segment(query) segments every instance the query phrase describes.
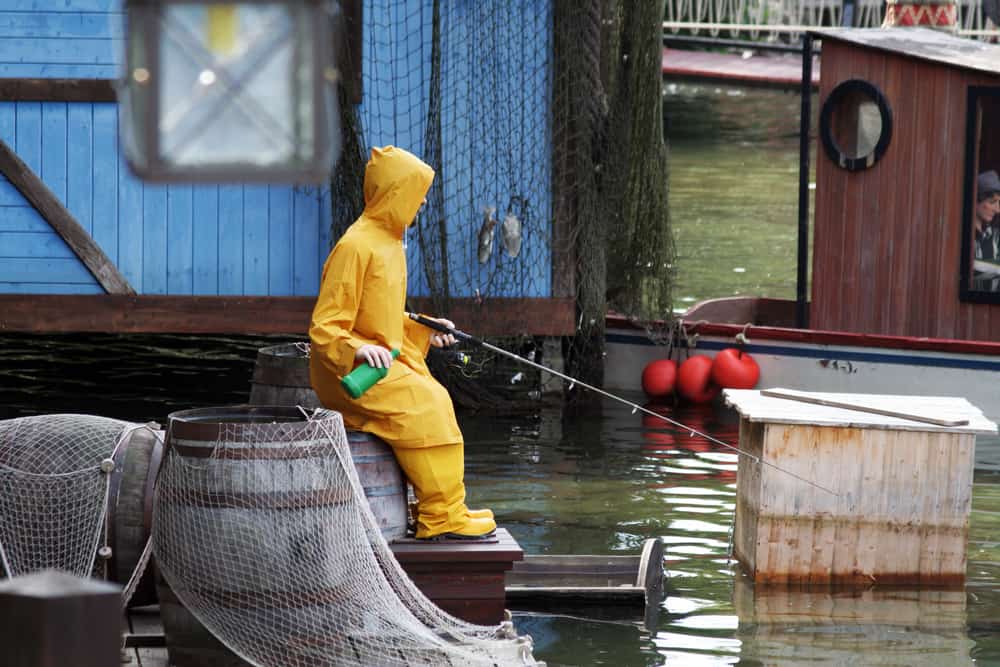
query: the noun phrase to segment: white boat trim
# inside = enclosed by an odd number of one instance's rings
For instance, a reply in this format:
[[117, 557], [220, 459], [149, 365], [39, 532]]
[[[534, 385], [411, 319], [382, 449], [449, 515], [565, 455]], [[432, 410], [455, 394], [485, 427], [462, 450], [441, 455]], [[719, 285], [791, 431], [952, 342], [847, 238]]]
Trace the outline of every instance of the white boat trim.
[[[759, 388], [783, 387], [809, 391], [964, 397], [992, 419], [1000, 418], [1000, 344], [880, 337], [772, 328], [751, 328], [743, 349], [754, 357], [761, 369]], [[665, 347], [656, 344], [639, 329], [609, 323], [606, 339], [605, 387], [610, 390], [639, 390], [642, 370], [651, 361], [665, 357]], [[695, 349], [675, 349], [675, 359], [694, 354], [713, 356], [720, 350], [737, 345], [733, 334], [702, 333], [697, 339]], [[810, 337], [821, 340], [825, 338], [856, 338], [861, 342], [870, 339], [871, 345], [847, 345], [808, 341]], [[979, 348], [976, 352], [943, 351], [935, 348]], [[801, 340], [769, 340], [768, 335], [786, 338], [792, 333]], [[741, 327], [712, 325], [708, 328], [740, 331]]]

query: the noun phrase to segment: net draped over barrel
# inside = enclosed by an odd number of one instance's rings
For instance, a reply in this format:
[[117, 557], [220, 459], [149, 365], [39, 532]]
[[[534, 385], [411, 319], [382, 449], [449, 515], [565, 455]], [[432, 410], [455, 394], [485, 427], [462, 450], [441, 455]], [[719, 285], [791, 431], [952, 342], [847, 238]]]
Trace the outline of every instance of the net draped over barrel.
[[144, 425], [92, 415], [58, 414], [23, 417], [0, 422], [0, 571], [10, 577], [52, 568], [85, 577], [97, 574], [127, 586], [123, 600], [145, 605], [155, 600], [150, 576], [142, 577], [145, 564], [144, 548], [148, 539], [147, 501], [161, 452], [162, 434], [154, 425]]
[[226, 646], [245, 661], [256, 665], [409, 664], [533, 664], [529, 637], [516, 638], [509, 623], [494, 627], [473, 625], [450, 616], [433, 605], [406, 576], [394, 558], [369, 507], [353, 463], [340, 414], [325, 410], [242, 406], [237, 408], [192, 410], [170, 415], [167, 450], [156, 490], [153, 539], [158, 566], [178, 599]]

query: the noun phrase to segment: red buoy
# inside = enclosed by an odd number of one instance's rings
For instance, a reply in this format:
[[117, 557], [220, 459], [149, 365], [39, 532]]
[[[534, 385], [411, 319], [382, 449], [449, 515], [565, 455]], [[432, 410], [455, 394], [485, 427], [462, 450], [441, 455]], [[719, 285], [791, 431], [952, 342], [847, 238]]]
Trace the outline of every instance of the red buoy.
[[725, 348], [717, 354], [711, 368], [711, 378], [713, 382], [721, 387], [739, 389], [750, 389], [757, 385], [760, 375], [760, 369], [754, 359], [748, 354], [736, 348]]
[[647, 396], [652, 398], [669, 396], [674, 390], [677, 371], [676, 361], [668, 359], [653, 360], [644, 368], [641, 381], [643, 390]]
[[707, 403], [713, 400], [720, 391], [720, 387], [711, 381], [712, 359], [705, 355], [695, 355], [690, 357], [682, 363], [677, 372], [677, 390], [685, 398], [694, 403]]

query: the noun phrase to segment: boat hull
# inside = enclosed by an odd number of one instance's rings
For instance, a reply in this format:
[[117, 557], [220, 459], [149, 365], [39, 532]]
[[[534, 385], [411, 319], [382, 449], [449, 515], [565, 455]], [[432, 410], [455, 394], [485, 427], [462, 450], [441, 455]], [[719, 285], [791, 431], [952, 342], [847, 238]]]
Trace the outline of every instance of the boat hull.
[[[918, 338], [879, 336], [770, 327], [750, 327], [722, 324], [703, 324], [693, 328], [698, 334], [694, 348], [676, 347], [674, 357], [682, 360], [689, 354], [715, 355], [720, 350], [737, 345], [736, 335], [746, 330], [745, 351], [753, 356], [761, 371], [758, 388], [783, 387], [809, 391], [964, 397], [994, 420], [1000, 419], [1000, 344]], [[606, 342], [605, 387], [610, 390], [639, 390], [642, 370], [650, 361], [665, 358], [666, 347], [653, 343], [645, 333], [622, 320], [608, 319]]]

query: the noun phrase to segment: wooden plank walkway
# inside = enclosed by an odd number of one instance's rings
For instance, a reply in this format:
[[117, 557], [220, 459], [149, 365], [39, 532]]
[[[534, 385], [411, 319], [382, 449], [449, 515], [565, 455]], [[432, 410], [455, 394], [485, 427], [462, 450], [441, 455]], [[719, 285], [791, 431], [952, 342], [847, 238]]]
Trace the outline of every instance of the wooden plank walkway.
[[[739, 54], [674, 49], [664, 46], [662, 60], [663, 77], [673, 80], [710, 81], [770, 87], [798, 89], [802, 78], [802, 59], [799, 55], [783, 53], [779, 54], [755, 52], [750, 47], [745, 52], [749, 57]], [[820, 70], [819, 59], [814, 57], [812, 69], [812, 87], [818, 89]]]
[[[158, 605], [130, 610], [128, 616], [128, 628], [130, 633], [148, 635], [162, 635], [164, 630], [160, 618]], [[123, 652], [122, 666], [129, 665], [135, 667], [168, 667], [168, 651], [164, 646], [154, 648], [130, 648]]]

